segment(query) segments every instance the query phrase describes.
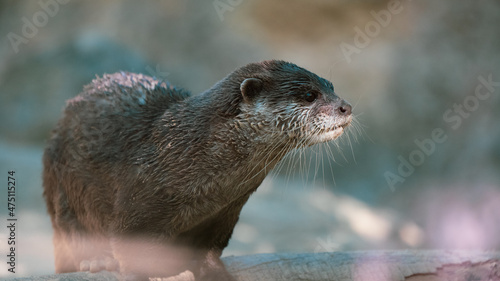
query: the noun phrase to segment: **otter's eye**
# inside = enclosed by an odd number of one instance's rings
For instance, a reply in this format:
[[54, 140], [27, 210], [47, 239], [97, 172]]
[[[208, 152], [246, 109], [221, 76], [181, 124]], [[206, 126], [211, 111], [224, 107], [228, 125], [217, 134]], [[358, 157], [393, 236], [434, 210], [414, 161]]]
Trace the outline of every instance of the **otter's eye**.
[[316, 100], [318, 96], [317, 93], [312, 92], [309, 92], [305, 93], [303, 97], [305, 101], [310, 102], [312, 102]]

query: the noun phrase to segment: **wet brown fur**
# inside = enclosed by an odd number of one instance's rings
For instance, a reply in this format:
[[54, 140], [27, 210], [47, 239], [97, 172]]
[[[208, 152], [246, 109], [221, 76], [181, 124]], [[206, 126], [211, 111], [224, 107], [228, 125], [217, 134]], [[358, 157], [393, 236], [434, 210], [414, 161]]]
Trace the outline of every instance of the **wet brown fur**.
[[[281, 61], [267, 61], [247, 65], [233, 72], [204, 93], [195, 96], [148, 76], [130, 73], [117, 73], [97, 78], [78, 96], [68, 101], [63, 116], [52, 133], [43, 157], [44, 167], [43, 176], [44, 194], [54, 230], [54, 241], [57, 273], [86, 270], [81, 261], [99, 259], [118, 260], [120, 271], [125, 274], [133, 273], [139, 279], [148, 277], [173, 275], [185, 269], [192, 270], [198, 280], [232, 280], [219, 258], [230, 238], [243, 206], [267, 174], [286, 153], [298, 146], [308, 145], [308, 137], [321, 130], [322, 121], [314, 120], [321, 116], [335, 120], [337, 126], [346, 126], [350, 121], [350, 106], [335, 95], [331, 83], [296, 65]], [[176, 254], [162, 256], [169, 251], [173, 253], [184, 253], [184, 261], [169, 267], [168, 263], [176, 258]], [[318, 99], [311, 103], [304, 101], [304, 94], [313, 91], [319, 93]], [[109, 263], [96, 268], [114, 269]]]

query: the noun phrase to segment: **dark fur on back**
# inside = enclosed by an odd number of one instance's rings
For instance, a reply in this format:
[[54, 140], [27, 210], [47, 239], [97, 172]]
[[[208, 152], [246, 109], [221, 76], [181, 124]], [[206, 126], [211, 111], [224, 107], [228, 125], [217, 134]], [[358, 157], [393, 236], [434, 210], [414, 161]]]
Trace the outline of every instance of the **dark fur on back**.
[[[230, 238], [242, 207], [275, 164], [290, 150], [305, 143], [328, 126], [335, 129], [350, 123], [350, 106], [348, 113], [339, 113], [338, 108], [346, 105], [335, 93], [331, 83], [296, 65], [281, 61], [266, 61], [248, 65], [236, 70], [205, 92], [195, 96], [150, 77], [131, 73], [116, 73], [95, 79], [80, 95], [68, 101], [62, 118], [53, 132], [44, 154], [44, 194], [54, 229], [54, 239], [57, 273], [84, 270], [81, 261], [108, 258], [119, 260], [120, 272], [137, 274], [142, 278], [175, 274], [186, 268], [191, 269], [198, 280], [232, 280], [219, 258]], [[177, 258], [162, 254], [179, 247], [188, 251], [183, 262], [167, 270], [164, 265]], [[304, 102], [304, 93], [320, 93], [314, 102]]]

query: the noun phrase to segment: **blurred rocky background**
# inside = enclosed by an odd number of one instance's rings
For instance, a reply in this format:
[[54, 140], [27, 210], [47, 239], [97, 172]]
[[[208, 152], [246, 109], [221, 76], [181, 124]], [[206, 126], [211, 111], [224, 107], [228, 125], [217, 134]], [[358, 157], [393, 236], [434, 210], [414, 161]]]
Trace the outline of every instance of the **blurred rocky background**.
[[[196, 94], [208, 88], [234, 69], [247, 63], [267, 59], [288, 60], [332, 81], [338, 94], [352, 103], [359, 125], [336, 142], [291, 154], [264, 183], [244, 209], [230, 244], [223, 255], [238, 255], [269, 252], [313, 252], [347, 250], [422, 248], [500, 250], [500, 35], [500, 2], [494, 0], [462, 1], [300, 0], [128, 1], [90, 1], [56, 0], [25, 1], [3, 0], [0, 4], [0, 126], [0, 171], [3, 176], [0, 192], [0, 278], [53, 273], [52, 230], [42, 197], [41, 176], [41, 159], [44, 143], [60, 115], [66, 100], [74, 96], [97, 75], [119, 71], [139, 72], [165, 79]], [[16, 170], [17, 262], [15, 275], [7, 272], [7, 173]]]

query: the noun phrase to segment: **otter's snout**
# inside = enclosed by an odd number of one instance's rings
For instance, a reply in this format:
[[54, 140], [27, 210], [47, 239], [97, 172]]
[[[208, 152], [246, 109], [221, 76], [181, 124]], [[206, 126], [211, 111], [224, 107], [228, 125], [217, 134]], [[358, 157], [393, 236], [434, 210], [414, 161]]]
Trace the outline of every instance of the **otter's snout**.
[[340, 100], [336, 106], [335, 108], [335, 112], [341, 116], [347, 116], [351, 115], [352, 108], [350, 104], [344, 100]]

